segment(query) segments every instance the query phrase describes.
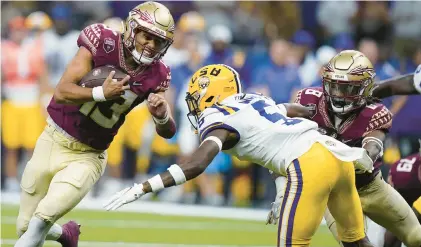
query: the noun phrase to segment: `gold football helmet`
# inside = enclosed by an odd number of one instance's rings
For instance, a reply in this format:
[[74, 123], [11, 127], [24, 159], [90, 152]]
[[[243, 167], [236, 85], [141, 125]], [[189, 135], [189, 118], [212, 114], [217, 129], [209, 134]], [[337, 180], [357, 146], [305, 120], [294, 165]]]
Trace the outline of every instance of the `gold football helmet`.
[[189, 109], [188, 118], [195, 129], [197, 129], [197, 124], [199, 117], [203, 110], [215, 104], [219, 103], [228, 97], [235, 94], [242, 93], [241, 83], [237, 72], [232, 68], [223, 64], [214, 64], [205, 66], [196, 71], [192, 77], [188, 85], [188, 89], [186, 97], [186, 101]]
[[[160, 59], [165, 53], [173, 41], [175, 27], [173, 18], [168, 8], [161, 4], [156, 2], [149, 1], [137, 6], [130, 11], [125, 23], [125, 27], [123, 37], [123, 41], [125, 46], [132, 54], [136, 62], [144, 64], [149, 64]], [[140, 31], [144, 31], [160, 38], [160, 40], [154, 50], [144, 45], [139, 52], [136, 48], [136, 41], [135, 36]], [[147, 54], [151, 54], [153, 56], [148, 56]]]
[[355, 50], [344, 50], [331, 59], [328, 64], [324, 66], [322, 76], [324, 93], [331, 108], [336, 114], [340, 115], [348, 113], [365, 105], [372, 96], [372, 92], [374, 88], [374, 82], [375, 72], [372, 64], [364, 54]]

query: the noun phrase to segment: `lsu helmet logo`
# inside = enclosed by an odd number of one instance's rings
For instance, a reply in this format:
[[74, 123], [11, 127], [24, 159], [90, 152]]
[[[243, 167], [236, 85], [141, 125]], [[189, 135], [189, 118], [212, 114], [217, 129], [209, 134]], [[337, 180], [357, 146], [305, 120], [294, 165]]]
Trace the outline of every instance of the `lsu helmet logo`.
[[203, 90], [204, 89], [205, 89], [209, 86], [210, 82], [210, 79], [208, 77], [204, 76], [203, 76], [199, 78], [198, 81], [199, 88]]

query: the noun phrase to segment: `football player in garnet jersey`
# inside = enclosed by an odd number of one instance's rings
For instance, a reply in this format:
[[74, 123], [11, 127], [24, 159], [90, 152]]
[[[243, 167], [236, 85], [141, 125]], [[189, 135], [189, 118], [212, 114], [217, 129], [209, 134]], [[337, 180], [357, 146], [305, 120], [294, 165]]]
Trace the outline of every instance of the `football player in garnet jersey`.
[[[107, 160], [106, 150], [123, 122], [127, 113], [137, 105], [146, 99], [148, 108], [155, 122], [157, 134], [165, 138], [171, 138], [175, 133], [175, 124], [164, 96], [170, 81], [170, 69], [160, 60], [173, 41], [174, 29], [173, 17], [165, 6], [156, 2], [147, 2], [137, 6], [131, 10], [125, 22], [124, 33], [116, 32], [102, 24], [94, 24], [87, 27], [81, 32], [77, 42], [79, 50], [68, 66], [55, 90], [54, 95], [47, 109], [49, 114], [48, 124], [38, 140], [32, 158], [28, 163], [23, 174], [21, 184], [22, 188], [19, 215], [17, 221], [17, 231], [19, 238], [15, 246], [19, 247], [42, 246], [45, 239], [58, 241], [64, 246], [72, 247], [77, 245], [80, 232], [79, 227], [75, 222], [70, 222], [61, 227], [54, 222], [75, 207], [103, 174]], [[127, 73], [126, 77], [120, 81], [112, 80], [115, 72], [111, 72], [102, 85], [92, 88], [85, 88], [78, 85], [83, 76], [95, 68], [105, 65], [111, 65]]]
[[[374, 164], [383, 152], [383, 142], [392, 122], [392, 115], [384, 105], [375, 103], [372, 94], [375, 85], [374, 80], [375, 72], [371, 63], [365, 55], [360, 52], [352, 50], [346, 50], [336, 55], [324, 68], [323, 77], [323, 88], [305, 88], [297, 93], [296, 102], [307, 107], [313, 111], [308, 117], [319, 124], [320, 131], [335, 138], [348, 145], [356, 147], [364, 147], [371, 159]], [[421, 226], [412, 210], [400, 194], [382, 179], [379, 167], [375, 165], [375, 170], [371, 173], [356, 171], [356, 184], [361, 201], [364, 214], [372, 220], [392, 232], [409, 247], [421, 247]], [[337, 238], [336, 224], [328, 209], [324, 215], [328, 225], [333, 234]], [[276, 205], [279, 203], [274, 203], [273, 210], [269, 213], [268, 222], [273, 223], [277, 216]], [[275, 202], [279, 202], [279, 197], [282, 197], [282, 190], [277, 188], [278, 194]], [[282, 187], [279, 181], [277, 187]]]
[[[421, 222], [421, 147], [418, 153], [414, 154], [404, 158], [392, 165], [388, 179], [390, 184], [400, 193], [409, 205], [412, 205], [412, 208], [416, 215], [419, 221]], [[384, 246], [387, 247], [401, 247], [401, 242], [390, 232], [386, 232], [384, 240], [385, 241]], [[420, 142], [421, 145], [421, 139]]]

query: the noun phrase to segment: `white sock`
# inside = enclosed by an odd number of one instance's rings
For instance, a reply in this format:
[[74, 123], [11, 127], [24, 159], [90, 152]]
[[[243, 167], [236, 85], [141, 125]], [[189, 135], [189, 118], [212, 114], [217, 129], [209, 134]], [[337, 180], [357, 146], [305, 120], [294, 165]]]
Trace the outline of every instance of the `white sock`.
[[45, 236], [46, 236], [51, 226], [51, 224], [49, 224], [42, 220], [37, 217], [32, 217], [29, 223], [27, 231], [21, 236], [17, 242], [16, 241], [15, 247], [42, 247], [43, 244], [45, 240]]
[[62, 227], [56, 223], [52, 225], [52, 226], [48, 232], [46, 238], [46, 240], [54, 240], [54, 241], [58, 239], [62, 234]]

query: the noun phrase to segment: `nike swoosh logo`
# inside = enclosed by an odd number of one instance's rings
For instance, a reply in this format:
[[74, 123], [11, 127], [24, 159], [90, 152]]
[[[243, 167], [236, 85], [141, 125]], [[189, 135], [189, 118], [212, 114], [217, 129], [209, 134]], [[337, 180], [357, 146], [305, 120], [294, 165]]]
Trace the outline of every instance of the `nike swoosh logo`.
[[139, 82], [133, 82], [132, 85], [135, 86], [142, 86], [143, 84]]

